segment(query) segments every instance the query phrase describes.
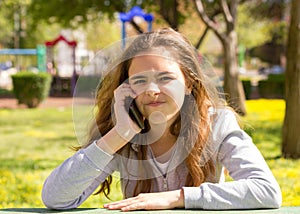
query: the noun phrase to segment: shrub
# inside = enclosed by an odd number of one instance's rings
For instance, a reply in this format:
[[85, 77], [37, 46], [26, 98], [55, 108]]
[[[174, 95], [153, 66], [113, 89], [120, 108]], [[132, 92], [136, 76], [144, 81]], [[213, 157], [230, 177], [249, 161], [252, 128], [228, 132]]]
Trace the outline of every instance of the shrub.
[[245, 97], [248, 101], [249, 100], [251, 96], [252, 90], [251, 80], [249, 79], [241, 79], [245, 95]]
[[264, 80], [260, 80], [258, 83], [258, 88], [260, 96], [264, 98], [284, 98], [285, 89], [284, 91], [285, 85], [285, 75], [283, 74], [270, 74], [269, 76], [268, 74], [268, 79]]
[[[50, 94], [51, 96], [60, 97], [69, 97], [73, 95], [73, 90], [72, 86], [73, 76], [69, 77], [67, 77], [53, 76], [51, 85]], [[75, 77], [75, 83], [77, 82], [78, 76], [77, 74]]]
[[77, 81], [76, 83], [76, 87], [74, 95], [82, 97], [89, 97], [93, 94], [94, 96], [95, 90], [96, 92], [98, 86], [101, 81], [101, 77], [96, 75], [92, 75], [88, 76], [80, 76]]
[[12, 97], [13, 96], [13, 92], [10, 90], [2, 88], [0, 88], [0, 98], [5, 97]]
[[18, 100], [18, 103], [27, 105], [30, 108], [34, 108], [36, 107], [48, 96], [50, 88], [51, 80], [51, 75], [46, 73], [35, 73], [23, 71], [24, 72], [19, 72], [16, 74], [12, 75], [13, 87], [13, 91], [15, 96]]

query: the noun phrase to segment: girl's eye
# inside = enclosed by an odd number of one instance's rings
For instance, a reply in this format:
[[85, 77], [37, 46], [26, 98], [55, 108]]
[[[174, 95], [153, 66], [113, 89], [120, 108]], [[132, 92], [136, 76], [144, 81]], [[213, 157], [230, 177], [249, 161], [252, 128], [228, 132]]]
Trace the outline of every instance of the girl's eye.
[[140, 80], [135, 80], [133, 83], [133, 85], [137, 85], [146, 83], [146, 80], [142, 79], [138, 79]]
[[167, 82], [173, 80], [174, 78], [170, 76], [163, 76], [159, 78], [159, 81], [162, 82]]

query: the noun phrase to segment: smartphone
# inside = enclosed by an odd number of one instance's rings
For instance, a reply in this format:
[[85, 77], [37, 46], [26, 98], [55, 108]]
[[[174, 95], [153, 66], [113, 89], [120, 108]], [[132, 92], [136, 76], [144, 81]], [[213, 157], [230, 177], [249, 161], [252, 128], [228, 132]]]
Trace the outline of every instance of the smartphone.
[[134, 100], [133, 99], [129, 106], [129, 115], [131, 118], [142, 130], [145, 129], [145, 125], [144, 123], [143, 116], [138, 109]]

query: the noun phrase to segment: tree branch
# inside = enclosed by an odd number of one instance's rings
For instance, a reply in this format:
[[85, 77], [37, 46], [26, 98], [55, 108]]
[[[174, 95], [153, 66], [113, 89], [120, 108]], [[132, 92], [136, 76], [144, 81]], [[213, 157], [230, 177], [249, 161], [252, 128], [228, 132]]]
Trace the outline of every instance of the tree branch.
[[[200, 37], [198, 41], [195, 46], [196, 49], [199, 49], [208, 32], [210, 28], [206, 25], [206, 27], [204, 31]], [[214, 17], [221, 13], [223, 11], [219, 10], [215, 10], [213, 14], [209, 17], [213, 22], [215, 22]]]
[[225, 39], [222, 33], [222, 32], [219, 31], [217, 26], [215, 22], [209, 18], [207, 14], [205, 13], [202, 1], [200, 0], [196, 0], [194, 1], [197, 9], [198, 14], [202, 20], [206, 25], [208, 27], [214, 31], [214, 32], [221, 41], [224, 41]]
[[208, 32], [209, 28], [210, 27], [206, 26], [205, 30], [199, 39], [196, 45], [195, 46], [196, 50], [197, 48], [198, 50], [201, 45]]
[[239, 3], [237, 4], [243, 4], [248, 0], [241, 0], [237, 2]]
[[230, 23], [234, 22], [233, 21], [233, 18], [231, 14], [226, 0], [220, 0], [220, 5], [222, 9], [225, 20], [227, 24]]
[[137, 32], [141, 34], [144, 33], [143, 29], [132, 19], [130, 22], [130, 23], [134, 28]]
[[239, 1], [237, 0], [232, 0], [230, 6], [230, 12], [233, 19], [233, 22], [232, 22], [235, 27], [237, 16], [237, 10], [239, 3]]

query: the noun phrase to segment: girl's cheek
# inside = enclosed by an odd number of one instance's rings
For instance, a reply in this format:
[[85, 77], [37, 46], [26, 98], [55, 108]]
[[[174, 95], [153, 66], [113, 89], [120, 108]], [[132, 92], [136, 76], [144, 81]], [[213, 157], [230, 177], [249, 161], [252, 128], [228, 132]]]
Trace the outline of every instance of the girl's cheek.
[[178, 98], [185, 94], [185, 85], [184, 85], [180, 83], [181, 84], [174, 84], [166, 85], [163, 87], [161, 89], [162, 92], [171, 97], [174, 99]]
[[137, 88], [132, 88], [132, 89], [136, 94], [138, 96], [142, 94], [146, 91], [146, 88], [144, 87], [135, 87]]
[[135, 99], [135, 102], [137, 106], [139, 109], [140, 111], [142, 107], [142, 105], [143, 101], [142, 103], [143, 97], [142, 95], [138, 95]]
[[185, 95], [185, 86], [181, 84], [180, 85], [176, 84], [178, 85], [169, 85], [169, 87], [166, 87], [162, 89], [162, 92], [172, 99], [177, 105], [180, 109], [184, 101]]

